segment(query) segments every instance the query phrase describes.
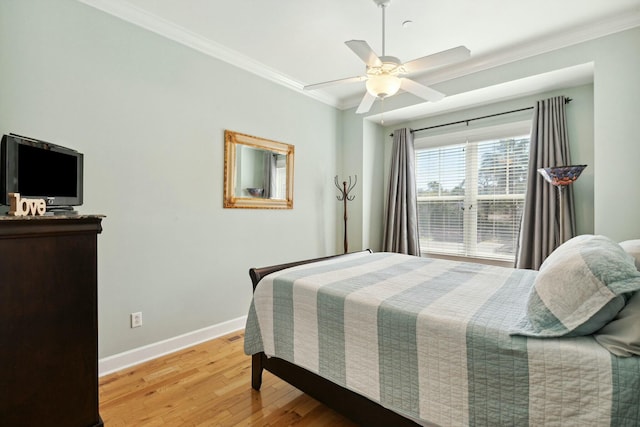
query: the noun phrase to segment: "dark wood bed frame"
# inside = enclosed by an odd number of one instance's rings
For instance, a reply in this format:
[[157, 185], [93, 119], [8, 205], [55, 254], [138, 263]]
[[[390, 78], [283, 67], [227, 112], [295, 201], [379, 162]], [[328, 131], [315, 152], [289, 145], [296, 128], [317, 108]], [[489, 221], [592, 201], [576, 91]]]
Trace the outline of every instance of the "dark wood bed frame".
[[[417, 426], [420, 425], [352, 391], [342, 387], [318, 375], [285, 360], [274, 357], [269, 358], [263, 353], [259, 353], [252, 356], [252, 387], [256, 390], [260, 390], [263, 370], [267, 370], [297, 388], [352, 420], [362, 426], [381, 427], [390, 427]], [[371, 249], [354, 253], [324, 257], [261, 268], [251, 268], [249, 272], [252, 282], [254, 291], [259, 281], [268, 274], [287, 268], [328, 259], [351, 256], [358, 253], [367, 252], [371, 253]]]

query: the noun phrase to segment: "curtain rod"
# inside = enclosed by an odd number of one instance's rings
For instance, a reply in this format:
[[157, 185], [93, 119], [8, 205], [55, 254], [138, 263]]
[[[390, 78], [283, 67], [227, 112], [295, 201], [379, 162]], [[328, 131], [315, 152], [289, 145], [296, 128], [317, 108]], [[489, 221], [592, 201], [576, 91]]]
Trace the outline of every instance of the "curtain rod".
[[[509, 111], [482, 116], [469, 119], [452, 122], [438, 125], [431, 126], [413, 130], [411, 130], [411, 133], [443, 127], [452, 125], [466, 123], [468, 127], [468, 122], [472, 121], [494, 117], [509, 114], [529, 110], [535, 108], [532, 106], [528, 107]], [[565, 98], [565, 104], [566, 104], [572, 101], [572, 98]], [[389, 136], [393, 137], [393, 132]]]

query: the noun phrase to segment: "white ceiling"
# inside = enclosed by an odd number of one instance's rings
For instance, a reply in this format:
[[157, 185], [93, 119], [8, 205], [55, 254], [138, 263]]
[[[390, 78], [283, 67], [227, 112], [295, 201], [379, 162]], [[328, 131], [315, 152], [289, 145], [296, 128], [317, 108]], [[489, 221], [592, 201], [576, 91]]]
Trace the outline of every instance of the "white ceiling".
[[[382, 13], [372, 0], [281, 0], [276, 2], [260, 0], [78, 0], [90, 5], [298, 91], [305, 85], [364, 74], [365, 65], [343, 42], [352, 39], [365, 39], [378, 54], [382, 55]], [[467, 46], [471, 51], [471, 58], [463, 63], [414, 77], [423, 83], [432, 84], [490, 67], [640, 25], [640, 0], [392, 0], [386, 11], [386, 54], [398, 57], [403, 62], [461, 45]], [[338, 108], [349, 108], [357, 105], [365, 90], [363, 81], [304, 93]], [[584, 81], [584, 69], [580, 69], [577, 78]], [[405, 28], [402, 23], [408, 20], [413, 23]], [[421, 104], [426, 111], [434, 107]]]

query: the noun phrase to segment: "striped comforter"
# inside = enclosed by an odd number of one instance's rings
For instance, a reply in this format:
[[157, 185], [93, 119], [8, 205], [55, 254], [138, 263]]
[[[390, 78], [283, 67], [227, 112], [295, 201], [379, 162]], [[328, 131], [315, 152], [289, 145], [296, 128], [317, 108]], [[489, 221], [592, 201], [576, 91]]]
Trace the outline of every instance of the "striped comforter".
[[443, 426], [640, 426], [640, 357], [618, 358], [599, 345], [591, 336], [555, 339], [540, 339], [510, 336], [508, 331], [518, 320], [525, 308], [527, 295], [537, 272], [385, 253], [373, 253], [307, 264], [273, 273], [262, 279], [255, 291], [248, 317], [245, 338], [246, 354], [261, 352], [287, 360], [359, 393], [407, 417]]

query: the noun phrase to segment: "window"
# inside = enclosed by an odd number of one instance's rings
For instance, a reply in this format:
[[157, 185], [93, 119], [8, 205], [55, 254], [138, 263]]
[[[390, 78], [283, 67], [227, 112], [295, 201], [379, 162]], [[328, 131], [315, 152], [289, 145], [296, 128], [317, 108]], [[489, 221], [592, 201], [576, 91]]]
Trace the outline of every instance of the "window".
[[419, 230], [421, 251], [425, 253], [496, 259], [508, 261], [514, 260], [527, 182], [529, 149], [528, 122], [474, 131], [416, 140], [416, 174]]

